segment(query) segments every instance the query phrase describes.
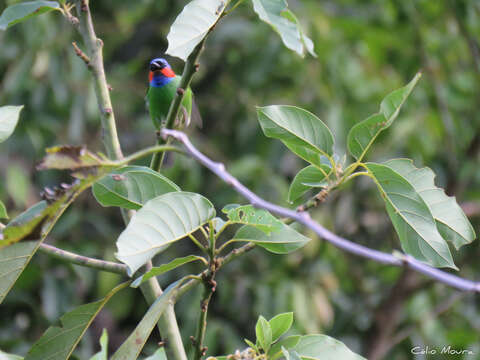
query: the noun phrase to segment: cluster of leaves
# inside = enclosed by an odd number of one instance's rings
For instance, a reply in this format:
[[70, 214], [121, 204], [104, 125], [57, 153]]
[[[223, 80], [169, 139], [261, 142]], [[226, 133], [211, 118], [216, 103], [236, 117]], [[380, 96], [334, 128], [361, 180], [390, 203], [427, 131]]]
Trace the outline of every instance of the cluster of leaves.
[[247, 359], [259, 359], [264, 358], [274, 360], [283, 357], [288, 360], [337, 358], [348, 360], [360, 360], [364, 358], [354, 353], [346, 346], [341, 342], [328, 336], [319, 334], [312, 334], [303, 336], [297, 335], [284, 336], [290, 329], [293, 323], [293, 312], [275, 315], [272, 319], [267, 320], [262, 316], [259, 317], [255, 327], [256, 338], [255, 342], [245, 339], [246, 344], [250, 346], [242, 351], [238, 351], [234, 354], [212, 358], [208, 359], [226, 360]]
[[[403, 250], [417, 259], [436, 267], [450, 267], [456, 269], [447, 242], [451, 242], [457, 249], [463, 245], [471, 243], [476, 236], [472, 226], [455, 199], [446, 195], [443, 190], [434, 185], [434, 172], [427, 168], [416, 168], [410, 159], [393, 159], [383, 163], [361, 162], [379, 134], [390, 126], [399, 114], [401, 108], [420, 78], [418, 73], [410, 83], [386, 96], [381, 103], [379, 112], [358, 123], [350, 130], [347, 140], [348, 150], [357, 161], [347, 165], [334, 162], [334, 138], [327, 126], [313, 114], [303, 109], [291, 106], [268, 106], [257, 109], [260, 123], [266, 136], [280, 140], [294, 153], [311, 164], [296, 175], [290, 187], [289, 200], [295, 201], [312, 188], [321, 188], [328, 192], [338, 187], [352, 178], [361, 175], [373, 178], [384, 201], [387, 211], [400, 239]], [[355, 172], [359, 167], [367, 171]]]

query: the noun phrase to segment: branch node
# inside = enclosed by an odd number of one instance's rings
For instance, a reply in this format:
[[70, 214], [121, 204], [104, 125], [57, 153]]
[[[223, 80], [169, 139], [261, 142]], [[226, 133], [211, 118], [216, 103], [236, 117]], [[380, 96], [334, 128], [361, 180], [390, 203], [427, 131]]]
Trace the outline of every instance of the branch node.
[[178, 95], [182, 95], [186, 92], [185, 91], [184, 89], [179, 87], [178, 89], [177, 87], [177, 91], [176, 91]]
[[112, 114], [113, 111], [112, 108], [107, 108], [109, 107], [103, 109], [103, 110], [105, 114]]
[[113, 87], [109, 84], [107, 84], [107, 87], [109, 91], [112, 91], [113, 89]]
[[194, 65], [195, 72], [198, 72], [200, 65], [201, 64], [197, 63]]

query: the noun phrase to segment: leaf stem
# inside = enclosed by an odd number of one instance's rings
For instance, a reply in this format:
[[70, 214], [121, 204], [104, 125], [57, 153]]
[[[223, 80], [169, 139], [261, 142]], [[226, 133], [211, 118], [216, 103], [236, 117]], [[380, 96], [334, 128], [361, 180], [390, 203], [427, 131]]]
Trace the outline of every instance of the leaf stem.
[[39, 248], [39, 250], [47, 255], [70, 263], [103, 271], [120, 274], [126, 276], [127, 274], [127, 268], [124, 264], [91, 258], [76, 254], [75, 253], [60, 249], [51, 245], [46, 244], [42, 243]]
[[191, 234], [188, 235], [188, 236], [197, 247], [203, 252], [208, 255], [208, 252], [204, 246]]

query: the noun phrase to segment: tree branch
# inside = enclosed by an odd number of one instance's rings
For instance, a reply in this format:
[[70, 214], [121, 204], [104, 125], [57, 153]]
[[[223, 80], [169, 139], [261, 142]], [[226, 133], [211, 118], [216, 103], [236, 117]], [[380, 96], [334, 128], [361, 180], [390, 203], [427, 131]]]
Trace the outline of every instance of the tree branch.
[[110, 159], [120, 159], [123, 157], [117, 133], [115, 119], [111, 102], [108, 83], [107, 82], [103, 62], [103, 41], [96, 36], [89, 6], [89, 0], [76, 0], [75, 3], [79, 21], [77, 28], [87, 49], [88, 57], [88, 67], [93, 75], [95, 90], [101, 117], [103, 141], [108, 155]]
[[[88, 57], [88, 67], [93, 75], [96, 94], [101, 116], [102, 130], [103, 141], [108, 155], [110, 159], [122, 159], [123, 156], [116, 128], [115, 118], [110, 97], [109, 88], [105, 74], [102, 51], [103, 47], [103, 43], [101, 39], [97, 38], [95, 33], [88, 0], [76, 0], [75, 3], [79, 20], [79, 24], [77, 28], [87, 49]], [[158, 324], [161, 334], [168, 339], [166, 347], [168, 358], [171, 360], [187, 360], [186, 356], [174, 311], [173, 306], [169, 306], [160, 320]], [[152, 278], [142, 286], [142, 291], [146, 299], [149, 304], [153, 303], [157, 297], [161, 295], [162, 291], [156, 278]], [[126, 224], [127, 224], [132, 212], [121, 211]], [[82, 58], [84, 62], [86, 58]]]
[[91, 258], [83, 256], [64, 250], [55, 247], [47, 244], [42, 243], [38, 250], [50, 256], [70, 263], [99, 270], [123, 275], [127, 276], [127, 269], [126, 265], [118, 263]]
[[196, 160], [209, 169], [228, 184], [234, 188], [234, 190], [246, 198], [253, 206], [267, 210], [280, 216], [291, 218], [314, 231], [317, 235], [343, 250], [378, 262], [384, 264], [395, 266], [405, 266], [430, 277], [438, 281], [463, 291], [480, 292], [480, 282], [476, 282], [453, 275], [425, 264], [415, 259], [409, 255], [398, 253], [393, 255], [369, 248], [355, 243], [339, 236], [333, 233], [311, 219], [310, 215], [305, 212], [297, 212], [271, 203], [261, 198], [248, 189], [229, 173], [225, 170], [225, 166], [221, 163], [214, 162], [196, 149], [185, 133], [175, 130], [164, 129], [161, 134], [166, 137], [172, 137], [183, 143], [187, 150]]

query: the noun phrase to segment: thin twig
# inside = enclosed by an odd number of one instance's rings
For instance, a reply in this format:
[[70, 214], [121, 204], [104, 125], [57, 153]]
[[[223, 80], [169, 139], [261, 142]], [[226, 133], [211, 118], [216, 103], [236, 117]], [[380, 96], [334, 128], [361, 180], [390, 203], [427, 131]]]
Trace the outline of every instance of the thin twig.
[[86, 267], [88, 267], [99, 270], [123, 275], [127, 276], [127, 269], [126, 265], [118, 263], [102, 260], [91, 258], [73, 253], [47, 244], [42, 243], [38, 250], [52, 257], [71, 263]]
[[246, 198], [253, 206], [267, 210], [280, 216], [291, 218], [314, 231], [317, 235], [331, 243], [335, 246], [346, 251], [378, 262], [384, 264], [395, 266], [405, 266], [430, 277], [438, 281], [463, 291], [480, 292], [480, 282], [476, 282], [453, 275], [425, 264], [413, 258], [412, 256], [399, 253], [395, 255], [389, 254], [360, 245], [339, 236], [333, 233], [311, 219], [310, 215], [306, 212], [297, 212], [271, 203], [261, 198], [248, 189], [229, 173], [225, 170], [225, 166], [221, 163], [214, 162], [202, 153], [198, 151], [190, 141], [187, 135], [181, 131], [164, 129], [162, 135], [172, 137], [183, 143], [187, 150], [196, 160], [209, 169], [228, 184], [234, 188], [234, 190]]

